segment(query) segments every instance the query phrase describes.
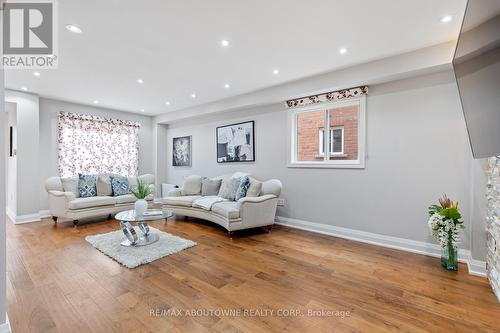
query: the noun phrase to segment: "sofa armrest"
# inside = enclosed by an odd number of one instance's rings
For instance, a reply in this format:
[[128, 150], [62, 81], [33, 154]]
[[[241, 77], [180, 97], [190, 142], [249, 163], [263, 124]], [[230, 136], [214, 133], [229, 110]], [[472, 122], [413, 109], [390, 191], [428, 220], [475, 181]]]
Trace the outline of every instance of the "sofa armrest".
[[178, 197], [182, 196], [182, 188], [174, 188], [170, 190], [167, 195], [169, 197]]
[[64, 217], [67, 210], [68, 210], [70, 202], [75, 199], [75, 194], [71, 192], [53, 191], [48, 191], [49, 210], [52, 216], [59, 217]]
[[53, 189], [52, 191], [48, 191], [48, 194], [55, 197], [63, 197], [70, 201], [74, 200], [76, 198], [74, 193], [70, 192], [54, 191]]
[[261, 203], [272, 199], [277, 198], [277, 196], [270, 194], [266, 194], [268, 195], [264, 195], [257, 197], [245, 197], [238, 200], [238, 204], [240, 207], [245, 204], [248, 203]]
[[244, 228], [249, 228], [270, 225], [274, 224], [278, 199], [277, 195], [269, 194], [257, 197], [246, 197], [238, 200], [238, 205], [240, 212], [240, 216]]

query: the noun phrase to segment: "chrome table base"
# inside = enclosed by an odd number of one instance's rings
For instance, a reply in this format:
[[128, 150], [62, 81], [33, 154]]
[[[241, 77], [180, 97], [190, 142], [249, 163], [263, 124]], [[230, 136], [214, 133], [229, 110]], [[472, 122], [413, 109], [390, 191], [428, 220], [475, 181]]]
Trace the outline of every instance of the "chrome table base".
[[127, 239], [121, 242], [121, 246], [134, 246], [136, 247], [148, 245], [154, 243], [159, 240], [159, 236], [153, 232], [153, 234], [149, 233], [149, 227], [146, 222], [137, 222], [142, 235], [138, 236], [135, 230], [129, 221], [121, 221], [120, 225]]

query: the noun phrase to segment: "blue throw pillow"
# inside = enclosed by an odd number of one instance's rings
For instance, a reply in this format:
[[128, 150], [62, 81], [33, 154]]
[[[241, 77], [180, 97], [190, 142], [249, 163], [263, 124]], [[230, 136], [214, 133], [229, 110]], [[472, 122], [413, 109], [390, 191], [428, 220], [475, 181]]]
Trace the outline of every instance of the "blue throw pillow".
[[78, 190], [81, 198], [89, 197], [92, 197], [97, 196], [97, 176], [95, 175], [87, 175], [79, 174], [78, 177]]
[[246, 197], [247, 192], [250, 185], [250, 181], [248, 176], [243, 176], [245, 177], [242, 177], [240, 184], [236, 193], [235, 200], [237, 201], [242, 198]]
[[129, 194], [129, 183], [127, 178], [123, 177], [110, 176], [112, 188], [113, 196], [118, 196], [125, 195]]

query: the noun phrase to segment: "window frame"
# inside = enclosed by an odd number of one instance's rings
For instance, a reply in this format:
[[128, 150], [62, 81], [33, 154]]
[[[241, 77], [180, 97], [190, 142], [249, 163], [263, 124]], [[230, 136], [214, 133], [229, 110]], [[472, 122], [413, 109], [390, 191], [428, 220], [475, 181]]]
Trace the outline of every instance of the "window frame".
[[[287, 124], [287, 133], [289, 142], [288, 147], [288, 168], [346, 168], [361, 169], [365, 168], [366, 142], [366, 95], [363, 96], [336, 101], [314, 104], [292, 109], [288, 111]], [[324, 157], [324, 160], [312, 161], [297, 161], [297, 117], [300, 113], [319, 111], [324, 111], [325, 118], [324, 123], [324, 128], [328, 134], [330, 130], [329, 117], [329, 110], [333, 108], [347, 107], [350, 106], [358, 106], [358, 158], [354, 160], [330, 159], [330, 156], [337, 156], [329, 152], [320, 155]], [[328, 136], [324, 136], [323, 146], [327, 145]], [[344, 129], [342, 133], [343, 137], [342, 143], [344, 151]], [[336, 128], [337, 126], [331, 127]]]
[[[333, 126], [335, 127], [330, 127], [329, 132], [329, 137], [330, 139], [333, 135], [333, 131], [336, 130], [341, 130], [341, 151], [339, 152], [334, 152], [333, 149], [333, 142], [334, 141], [330, 140], [329, 150], [330, 148], [330, 156], [335, 156], [344, 155], [344, 127], [342, 126]], [[318, 135], [319, 149], [319, 155], [322, 156], [324, 155], [323, 149], [324, 147], [324, 133], [325, 129], [324, 128], [320, 128]]]

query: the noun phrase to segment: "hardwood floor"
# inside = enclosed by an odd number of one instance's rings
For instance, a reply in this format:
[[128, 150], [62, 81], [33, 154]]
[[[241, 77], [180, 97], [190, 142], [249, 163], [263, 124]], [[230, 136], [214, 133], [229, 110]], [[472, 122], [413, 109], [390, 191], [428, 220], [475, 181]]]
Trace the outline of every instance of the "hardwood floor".
[[[7, 291], [8, 315], [14, 332], [279, 332], [500, 332], [500, 307], [486, 279], [469, 275], [466, 266], [461, 263], [458, 273], [442, 270], [438, 259], [277, 226], [268, 234], [260, 230], [237, 233], [231, 240], [224, 230], [214, 225], [197, 220], [184, 221], [152, 222], [154, 227], [197, 242], [197, 246], [134, 269], [126, 269], [85, 242], [85, 236], [117, 230], [119, 224], [114, 220], [82, 225], [75, 230], [71, 223], [55, 225], [50, 219], [39, 223], [7, 226]], [[241, 311], [239, 316], [226, 316], [218, 312], [178, 316], [175, 310], [185, 310]], [[308, 310], [331, 310], [326, 316], [308, 316]], [[349, 316], [340, 317], [341, 311], [350, 312]], [[265, 311], [272, 311], [267, 317]]]

